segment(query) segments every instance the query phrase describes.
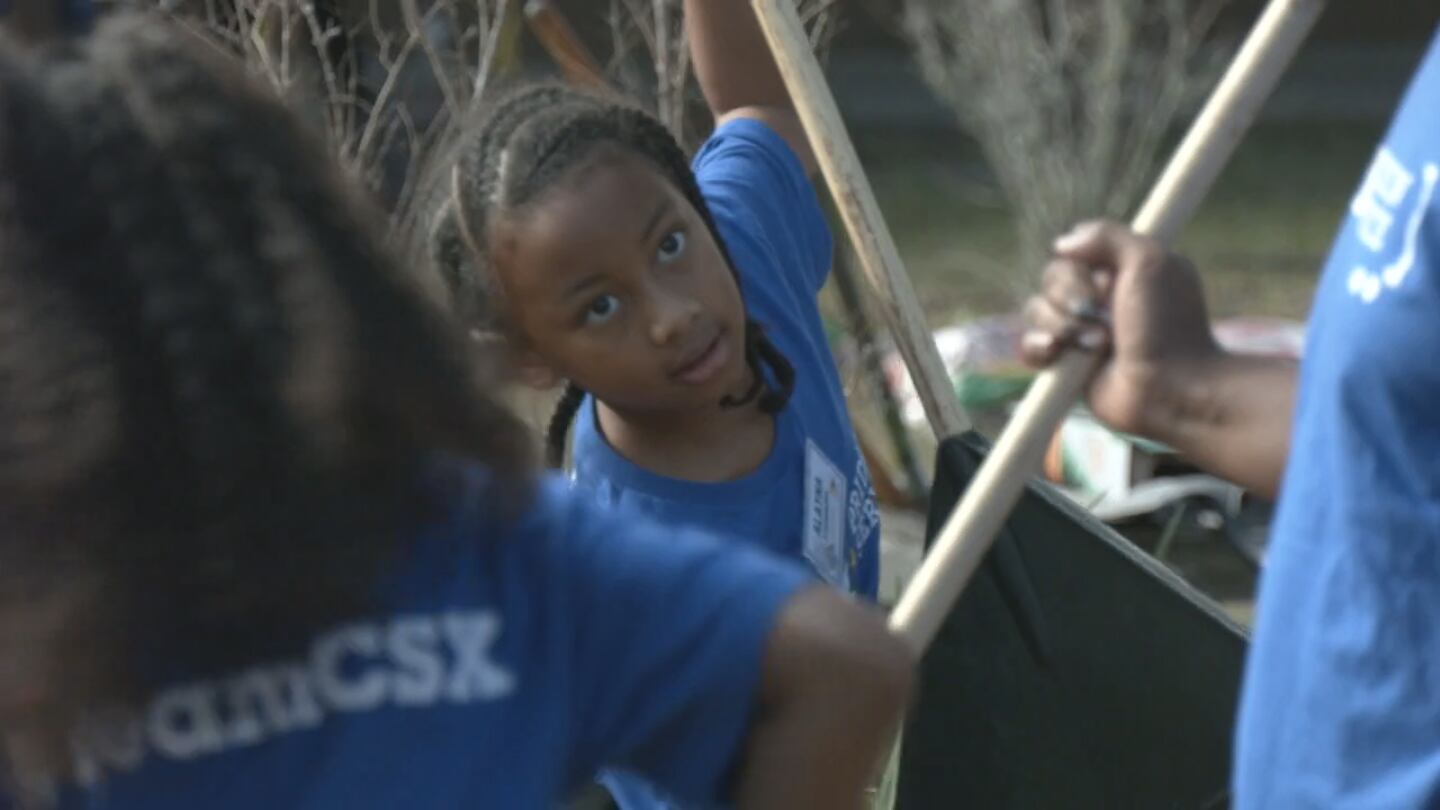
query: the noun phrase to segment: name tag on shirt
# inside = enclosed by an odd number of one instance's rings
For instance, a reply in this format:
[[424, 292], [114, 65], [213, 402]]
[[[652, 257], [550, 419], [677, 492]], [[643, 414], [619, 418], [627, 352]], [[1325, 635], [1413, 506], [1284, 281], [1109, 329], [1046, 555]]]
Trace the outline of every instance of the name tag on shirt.
[[845, 552], [845, 517], [847, 481], [840, 471], [812, 441], [807, 440], [805, 508], [805, 525], [803, 551], [805, 557], [828, 584], [843, 589], [848, 589], [848, 570]]

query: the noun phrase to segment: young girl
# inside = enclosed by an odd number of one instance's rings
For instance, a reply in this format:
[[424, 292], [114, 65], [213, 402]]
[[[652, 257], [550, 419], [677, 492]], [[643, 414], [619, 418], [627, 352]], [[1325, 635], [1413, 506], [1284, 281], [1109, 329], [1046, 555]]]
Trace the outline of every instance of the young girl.
[[877, 582], [878, 510], [850, 424], [839, 379], [816, 306], [832, 258], [830, 235], [809, 179], [814, 160], [747, 2], [687, 2], [686, 17], [697, 73], [719, 125], [690, 166], [669, 131], [647, 114], [623, 103], [548, 84], [521, 90], [496, 105], [460, 146], [432, 237], [432, 252], [476, 336], [506, 338], [526, 380], [540, 387], [564, 381], [565, 389], [546, 436], [550, 463], [561, 464], [570, 423], [577, 420], [573, 478], [607, 502], [633, 504], [672, 523], [698, 524], [751, 540], [808, 563], [831, 584], [873, 598]]
[[154, 19], [113, 19], [90, 40], [26, 58], [0, 44], [0, 806], [115, 808], [546, 808], [605, 765], [633, 768], [689, 800], [755, 807], [857, 807], [865, 776], [892, 731], [908, 685], [905, 653], [875, 618], [787, 564], [601, 508], [529, 473], [522, 428], [471, 381], [472, 358], [373, 236], [377, 219], [356, 203], [294, 121], [213, 49]]
[[[702, 526], [806, 562], [830, 584], [873, 599], [877, 589], [878, 513], [869, 477], [850, 425], [838, 373], [821, 324], [816, 298], [829, 272], [832, 241], [811, 184], [814, 158], [748, 2], [691, 1], [684, 10], [698, 78], [718, 125], [691, 165], [670, 133], [655, 119], [628, 104], [547, 85], [521, 90], [499, 103], [459, 147], [432, 236], [432, 254], [454, 291], [457, 304], [477, 335], [507, 339], [523, 376], [536, 386], [565, 385], [546, 437], [549, 462], [560, 465], [571, 419], [576, 420], [573, 479], [606, 503], [632, 505], [671, 524]], [[646, 789], [627, 779], [605, 780], [625, 810], [657, 805]]]

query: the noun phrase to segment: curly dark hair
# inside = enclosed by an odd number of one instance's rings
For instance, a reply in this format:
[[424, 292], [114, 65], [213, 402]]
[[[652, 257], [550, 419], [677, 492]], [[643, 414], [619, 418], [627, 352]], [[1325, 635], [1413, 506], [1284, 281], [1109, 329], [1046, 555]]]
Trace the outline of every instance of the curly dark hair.
[[86, 39], [27, 53], [0, 41], [0, 731], [0, 744], [20, 777], [36, 751], [57, 754], [69, 731], [88, 710], [138, 704], [176, 673], [205, 675], [296, 650], [326, 624], [370, 609], [377, 577], [414, 534], [406, 529], [438, 507], [420, 482], [438, 457], [474, 459], [494, 471], [496, 503], [524, 503], [532, 469], [524, 427], [486, 391], [474, 357], [434, 294], [403, 273], [382, 238], [383, 222], [286, 110], [209, 44], [157, 18], [117, 14]]
[[[448, 168], [430, 181], [438, 185], [438, 209], [430, 229], [429, 258], [451, 289], [453, 303], [463, 321], [476, 331], [505, 334], [508, 326], [485, 242], [490, 225], [501, 215], [522, 209], [566, 177], [617, 149], [641, 157], [659, 170], [697, 210], [733, 273], [735, 268], [685, 154], [671, 132], [661, 122], [638, 107], [620, 100], [549, 82], [520, 87], [486, 108], [484, 116], [455, 144]], [[753, 402], [766, 413], [776, 413], [786, 405], [794, 387], [794, 368], [753, 319], [746, 322], [745, 356], [756, 381], [749, 393], [721, 404], [735, 408]], [[552, 468], [562, 465], [568, 431], [585, 393], [572, 382], [567, 383], [549, 423], [546, 438], [546, 461]]]

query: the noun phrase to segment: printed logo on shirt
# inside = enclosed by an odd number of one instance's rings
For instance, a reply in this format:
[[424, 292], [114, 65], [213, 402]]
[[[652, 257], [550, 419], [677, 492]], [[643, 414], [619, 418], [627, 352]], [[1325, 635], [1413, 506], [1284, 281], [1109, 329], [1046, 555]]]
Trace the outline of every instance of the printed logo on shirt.
[[855, 471], [851, 481], [848, 508], [848, 519], [851, 541], [847, 555], [848, 568], [851, 573], [856, 572], [860, 565], [861, 559], [870, 540], [870, 536], [880, 521], [880, 516], [876, 497], [866, 464], [862, 456], [857, 455]]
[[862, 546], [880, 521], [880, 516], [875, 493], [864, 458], [857, 456], [854, 476], [852, 478], [848, 508], [849, 529], [858, 547]]
[[412, 708], [500, 700], [516, 690], [515, 675], [490, 657], [503, 625], [497, 611], [482, 609], [400, 617], [385, 623], [354, 623], [320, 636], [311, 644], [308, 659], [254, 668], [232, 677], [184, 684], [160, 691], [137, 716], [94, 718], [76, 734], [76, 776], [82, 784], [94, 784], [105, 770], [128, 771], [138, 768], [148, 755], [183, 761], [253, 745], [271, 738], [320, 726], [328, 716], [367, 713], [386, 708]]
[[826, 582], [837, 588], [847, 589], [849, 580], [845, 549], [846, 480], [839, 470], [811, 439], [807, 441], [805, 510], [804, 555]]
[[1382, 147], [1377, 153], [1359, 190], [1351, 202], [1350, 210], [1358, 240], [1373, 256], [1369, 262], [1355, 264], [1347, 279], [1347, 292], [1367, 304], [1373, 303], [1384, 291], [1398, 289], [1415, 264], [1421, 226], [1431, 204], [1440, 175], [1440, 166], [1433, 162], [1427, 162], [1417, 170], [1404, 164], [1389, 148]]

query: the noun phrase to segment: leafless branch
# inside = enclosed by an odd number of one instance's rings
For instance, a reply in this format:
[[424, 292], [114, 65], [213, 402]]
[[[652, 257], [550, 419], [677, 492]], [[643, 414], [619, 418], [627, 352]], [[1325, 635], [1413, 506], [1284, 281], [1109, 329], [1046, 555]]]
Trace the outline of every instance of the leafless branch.
[[443, 60], [435, 44], [426, 30], [426, 26], [439, 4], [432, 5], [425, 15], [421, 15], [417, 9], [415, 0], [400, 0], [400, 5], [405, 18], [407, 27], [419, 44], [430, 64], [431, 71], [437, 82], [444, 97], [446, 107], [452, 111], [460, 109], [460, 96], [453, 85], [454, 79], [451, 69]]
[[[608, 69], [613, 79], [631, 95], [646, 104], [682, 143], [693, 145], [695, 132], [692, 118], [700, 97], [694, 78], [683, 22], [683, 0], [611, 0], [608, 15], [612, 53]], [[798, 11], [819, 54], [825, 54], [836, 30], [839, 0], [796, 0]], [[641, 61], [649, 66], [647, 74], [636, 76], [635, 64]]]
[[412, 220], [421, 163], [454, 125], [463, 121], [492, 78], [511, 0], [403, 0], [397, 5], [389, 0], [343, 0], [327, 12], [308, 0], [129, 0], [158, 8], [184, 24], [207, 33], [216, 45], [241, 59], [253, 73], [293, 105], [307, 121], [317, 122], [340, 165], [390, 204], [395, 225]]
[[954, 110], [961, 127], [977, 140], [1014, 213], [1024, 261], [1034, 267], [1052, 235], [1079, 217], [1128, 215], [1155, 169], [1163, 146], [1174, 125], [1218, 74], [1213, 24], [1224, 0], [902, 0], [904, 29], [926, 82]]

